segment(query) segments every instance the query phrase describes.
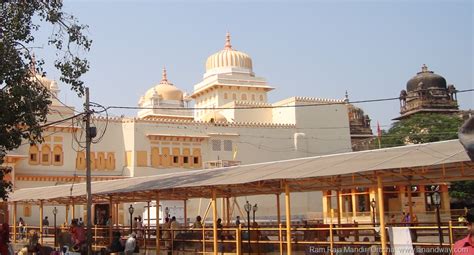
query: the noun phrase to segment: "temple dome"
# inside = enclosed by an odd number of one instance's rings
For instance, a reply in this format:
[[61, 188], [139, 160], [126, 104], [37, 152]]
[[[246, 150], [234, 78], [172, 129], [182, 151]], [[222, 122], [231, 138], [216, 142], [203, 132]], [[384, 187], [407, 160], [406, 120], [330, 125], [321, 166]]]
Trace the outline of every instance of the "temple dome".
[[252, 71], [252, 60], [250, 56], [245, 53], [233, 49], [230, 40], [230, 35], [228, 32], [226, 36], [226, 41], [224, 49], [208, 57], [206, 64], [206, 72], [213, 69], [217, 68], [228, 67], [234, 67], [246, 69]]
[[219, 122], [227, 122], [227, 118], [225, 116], [218, 112], [212, 111], [214, 112], [210, 112], [204, 115], [201, 119], [202, 120], [205, 122], [212, 122], [210, 123]]
[[421, 89], [428, 89], [433, 88], [446, 89], [447, 87], [447, 83], [444, 77], [441, 76], [436, 74], [432, 71], [429, 71], [427, 66], [423, 64], [422, 69], [422, 71], [417, 73], [417, 75], [410, 79], [407, 83], [407, 91], [409, 92]]
[[144, 97], [143, 100], [145, 100], [159, 97], [163, 100], [177, 100], [182, 101], [183, 99], [183, 92], [175, 86], [170, 82], [168, 81], [167, 76], [166, 70], [167, 69], [163, 68], [162, 79], [159, 84], [158, 84], [151, 88], [146, 92]]

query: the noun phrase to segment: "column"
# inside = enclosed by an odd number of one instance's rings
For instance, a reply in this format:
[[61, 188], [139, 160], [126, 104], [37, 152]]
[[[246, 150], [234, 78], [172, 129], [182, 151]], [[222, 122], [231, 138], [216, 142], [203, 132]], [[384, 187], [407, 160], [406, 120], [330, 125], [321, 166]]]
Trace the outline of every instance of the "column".
[[378, 204], [377, 202], [379, 215], [380, 231], [381, 239], [382, 255], [387, 255], [387, 245], [386, 240], [387, 242], [385, 224], [384, 210], [384, 206], [383, 189], [382, 178], [381, 176], [377, 176], [377, 186]]
[[109, 208], [108, 213], [109, 211], [109, 216], [107, 220], [107, 221], [109, 224], [109, 245], [113, 244], [112, 243], [113, 235], [113, 212], [112, 214], [113, 207], [113, 203], [112, 196], [110, 196], [109, 199]]
[[13, 222], [12, 220], [13, 228], [13, 242], [16, 243], [17, 235], [17, 219], [16, 221], [17, 217], [17, 202], [14, 202], [13, 207]]
[[214, 188], [212, 191], [212, 201], [213, 219], [213, 251], [214, 255], [218, 255], [218, 244], [217, 225], [217, 212], [216, 195], [216, 191]]
[[337, 201], [337, 213], [338, 211], [337, 221], [338, 225], [341, 225], [341, 219], [343, 210], [342, 207], [342, 192], [339, 190], [336, 191]]
[[[156, 222], [155, 226], [156, 230], [156, 254], [160, 254], [160, 231], [159, 214], [159, 207], [160, 199], [158, 191], [155, 196], [156, 204]], [[118, 209], [118, 206], [117, 207]]]
[[281, 223], [281, 215], [280, 200], [280, 194], [276, 194], [277, 211], [277, 225], [279, 226]]
[[40, 234], [40, 244], [43, 245], [43, 202], [44, 201], [40, 200], [40, 206], [39, 204], [40, 214], [40, 232], [39, 230]]
[[287, 242], [287, 255], [291, 255], [292, 253], [291, 233], [291, 218], [290, 191], [289, 183], [285, 182], [285, 200], [286, 218], [286, 232], [287, 238], [286, 236]]
[[356, 194], [356, 189], [351, 189], [351, 194], [352, 208], [352, 212], [353, 222], [357, 217], [357, 203], [356, 196], [355, 192]]

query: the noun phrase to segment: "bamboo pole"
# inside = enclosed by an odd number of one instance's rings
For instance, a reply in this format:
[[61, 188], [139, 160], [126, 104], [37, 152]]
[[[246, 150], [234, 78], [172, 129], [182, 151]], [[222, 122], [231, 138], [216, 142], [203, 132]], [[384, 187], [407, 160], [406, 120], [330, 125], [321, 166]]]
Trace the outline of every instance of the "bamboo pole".
[[331, 222], [329, 226], [329, 232], [330, 238], [329, 236], [330, 242], [330, 254], [333, 255], [334, 253], [334, 242], [333, 229], [333, 225], [332, 220], [331, 218]]
[[69, 204], [66, 204], [65, 209], [66, 213], [65, 214], [65, 221], [67, 227], [69, 224]]
[[202, 222], [205, 222], [210, 209], [212, 204], [212, 199], [210, 200], [204, 215], [202, 218]]
[[342, 209], [342, 195], [340, 190], [338, 190], [336, 191], [337, 199], [337, 213], [338, 211], [337, 217], [337, 221], [339, 227], [341, 225]]
[[218, 245], [217, 226], [217, 212], [216, 195], [216, 191], [214, 188], [212, 191], [212, 202], [213, 220], [213, 253], [214, 255], [218, 255]]
[[237, 227], [236, 232], [236, 254], [238, 255], [242, 254], [241, 247], [241, 227], [240, 223]]
[[158, 191], [155, 196], [156, 204], [156, 221], [155, 225], [156, 231], [156, 244], [155, 242], [156, 250], [156, 254], [160, 254], [160, 232], [159, 215], [159, 207], [160, 199]]
[[454, 248], [453, 230], [452, 226], [452, 222], [450, 219], [449, 224], [449, 238], [451, 249], [452, 252]]
[[184, 205], [184, 225], [186, 229], [188, 227], [187, 216], [187, 199], [186, 199], [183, 201]]
[[40, 200], [40, 209], [39, 207], [40, 211], [40, 244], [43, 245], [43, 202], [44, 201]]
[[73, 198], [72, 202], [71, 206], [72, 206], [71, 210], [71, 214], [72, 214], [71, 218], [73, 219], [77, 218], [75, 216], [75, 203]]
[[[387, 255], [387, 241], [385, 225], [384, 208], [383, 189], [382, 178], [379, 174], [379, 176], [377, 176], [377, 183], [378, 207], [379, 215], [380, 231], [381, 239], [382, 255]], [[411, 191], [411, 186], [410, 188], [410, 193]]]
[[410, 182], [409, 184], [411, 185], [407, 186], [408, 202], [410, 218], [411, 219], [413, 218], [413, 214], [412, 197], [412, 186]]
[[286, 228], [287, 248], [287, 255], [291, 255], [292, 253], [291, 233], [291, 218], [290, 191], [289, 183], [285, 182], [285, 199], [286, 217]]

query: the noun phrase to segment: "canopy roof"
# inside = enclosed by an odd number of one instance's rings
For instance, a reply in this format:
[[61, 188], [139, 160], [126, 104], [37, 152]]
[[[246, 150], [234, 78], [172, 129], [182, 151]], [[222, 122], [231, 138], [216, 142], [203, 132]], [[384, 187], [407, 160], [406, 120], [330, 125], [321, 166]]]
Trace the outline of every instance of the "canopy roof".
[[[469, 158], [463, 147], [458, 140], [446, 141], [375, 150], [337, 154], [230, 167], [192, 171], [96, 182], [91, 183], [94, 203], [108, 202], [112, 196], [113, 201], [128, 202], [153, 200], [158, 192], [161, 199], [169, 200], [211, 196], [211, 190], [215, 189], [218, 197], [244, 196], [249, 195], [282, 193], [284, 181], [289, 184], [291, 190], [296, 192], [376, 186], [376, 176], [382, 174], [384, 185], [431, 184], [459, 180], [474, 179], [474, 164]], [[35, 188], [21, 189], [16, 191], [10, 195], [9, 202], [30, 203], [54, 203], [68, 204], [73, 199], [76, 204], [85, 203], [86, 188], [85, 183]]]

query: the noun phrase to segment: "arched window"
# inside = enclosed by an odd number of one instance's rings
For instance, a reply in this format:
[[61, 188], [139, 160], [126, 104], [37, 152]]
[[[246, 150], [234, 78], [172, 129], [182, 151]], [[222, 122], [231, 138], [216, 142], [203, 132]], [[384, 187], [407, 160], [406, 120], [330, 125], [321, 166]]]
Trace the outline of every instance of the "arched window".
[[41, 155], [41, 164], [44, 165], [50, 165], [51, 163], [51, 147], [50, 149], [49, 145], [44, 145], [42, 146]]
[[224, 99], [228, 99], [228, 94], [226, 93], [224, 93]]
[[79, 170], [85, 170], [86, 167], [85, 154], [83, 151], [78, 151], [76, 157], [76, 169]]
[[53, 150], [53, 165], [58, 166], [64, 165], [63, 164], [63, 151], [62, 146], [58, 145], [56, 145]]
[[241, 100], [247, 100], [247, 95], [246, 94], [242, 94], [241, 96]]
[[232, 94], [232, 99], [235, 100], [237, 99], [237, 97], [235, 93]]
[[108, 152], [107, 154], [106, 165], [106, 169], [109, 170], [115, 170], [115, 154], [112, 152]]
[[98, 170], [105, 170], [106, 166], [105, 153], [103, 152], [98, 152], [97, 155], [97, 159], [96, 166]]
[[263, 95], [260, 95], [259, 98], [260, 101], [263, 101], [264, 97], [263, 99]]
[[255, 94], [252, 94], [251, 96], [251, 100], [254, 101], [255, 101], [255, 97], [256, 99]]
[[39, 151], [37, 146], [35, 145], [31, 145], [29, 149], [29, 164], [32, 165], [37, 165], [39, 162]]
[[159, 148], [157, 147], [152, 147], [151, 152], [151, 163], [152, 167], [158, 168], [160, 165], [160, 159]]

